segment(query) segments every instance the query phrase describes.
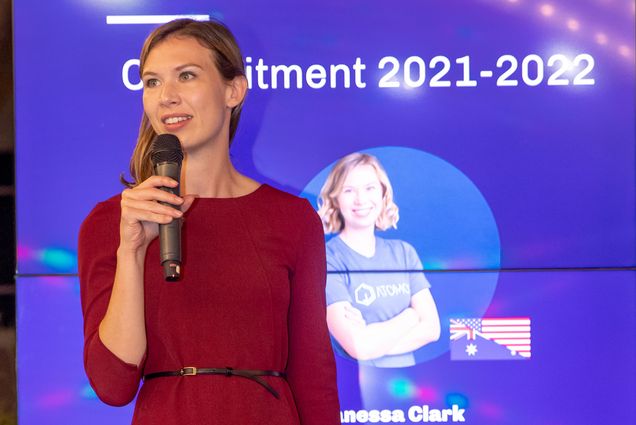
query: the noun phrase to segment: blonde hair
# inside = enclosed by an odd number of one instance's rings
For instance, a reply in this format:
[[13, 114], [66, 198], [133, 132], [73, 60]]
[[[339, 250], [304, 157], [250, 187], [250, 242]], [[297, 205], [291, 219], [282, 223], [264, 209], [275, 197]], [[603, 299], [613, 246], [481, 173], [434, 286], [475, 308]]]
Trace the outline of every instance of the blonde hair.
[[337, 201], [349, 172], [359, 165], [371, 165], [375, 170], [382, 188], [383, 208], [375, 224], [376, 229], [385, 230], [391, 227], [396, 228], [399, 217], [399, 209], [393, 200], [393, 190], [387, 174], [376, 157], [362, 153], [352, 153], [340, 159], [332, 168], [320, 192], [318, 203], [319, 208], [318, 213], [321, 218], [325, 234], [338, 233], [343, 230], [345, 224]]
[[[229, 29], [219, 21], [197, 21], [190, 19], [178, 19], [157, 27], [145, 40], [140, 56], [140, 75], [142, 75], [146, 61], [151, 50], [170, 36], [193, 38], [212, 52], [217, 69], [225, 81], [230, 81], [239, 76], [245, 76], [244, 64], [238, 44]], [[143, 112], [136, 144], [130, 163], [130, 173], [134, 182], [128, 182], [121, 177], [122, 183], [129, 187], [135, 186], [150, 177], [153, 172], [150, 157], [150, 145], [157, 134], [152, 127], [148, 118]], [[242, 109], [243, 100], [231, 110], [229, 134], [230, 146], [236, 132]]]

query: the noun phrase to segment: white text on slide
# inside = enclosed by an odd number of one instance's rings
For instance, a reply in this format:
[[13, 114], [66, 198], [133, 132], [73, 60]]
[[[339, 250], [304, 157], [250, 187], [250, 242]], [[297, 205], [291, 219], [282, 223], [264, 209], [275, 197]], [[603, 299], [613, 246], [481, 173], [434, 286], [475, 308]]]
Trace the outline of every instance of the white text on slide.
[[426, 405], [413, 405], [405, 412], [401, 409], [388, 410], [390, 409], [376, 410], [345, 410], [340, 412], [341, 424], [358, 423], [446, 423], [465, 422], [465, 409], [460, 409], [458, 405], [452, 405], [452, 408], [444, 409], [433, 409]]
[[[533, 53], [520, 57], [508, 54], [501, 55], [488, 65], [475, 66], [470, 55], [455, 58], [439, 55], [426, 59], [419, 56], [410, 56], [404, 59], [400, 59], [394, 56], [385, 56], [379, 59], [375, 67], [369, 68], [359, 56], [350, 62], [324, 65], [315, 63], [305, 66], [297, 64], [269, 64], [262, 58], [255, 59], [250, 56], [245, 57], [245, 70], [249, 88], [262, 90], [341, 89], [364, 89], [370, 86], [382, 89], [415, 89], [423, 87], [438, 88], [456, 87], [461, 88], [472, 88], [491, 83], [497, 87], [578, 86], [591, 86], [597, 84], [593, 75], [595, 60], [591, 54], [583, 53], [570, 57], [562, 53], [556, 53], [546, 58]], [[139, 80], [139, 59], [129, 59], [123, 64], [121, 73], [123, 84], [130, 90], [135, 91], [143, 89], [143, 82]]]

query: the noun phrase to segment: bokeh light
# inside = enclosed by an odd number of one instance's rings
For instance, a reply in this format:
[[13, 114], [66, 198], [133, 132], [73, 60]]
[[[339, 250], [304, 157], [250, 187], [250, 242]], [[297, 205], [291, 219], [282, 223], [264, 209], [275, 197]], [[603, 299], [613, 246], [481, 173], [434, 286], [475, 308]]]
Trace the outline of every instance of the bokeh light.
[[80, 393], [81, 398], [90, 400], [97, 399], [97, 396], [95, 392], [88, 382], [81, 390]]
[[503, 419], [504, 415], [504, 410], [501, 405], [490, 402], [486, 402], [480, 401], [477, 408], [480, 414], [486, 417], [491, 420], [499, 420]]
[[456, 405], [460, 408], [468, 408], [469, 406], [469, 402], [468, 398], [464, 395], [460, 393], [447, 393], [445, 401], [446, 401], [446, 405], [450, 407], [451, 406]]
[[602, 45], [606, 45], [608, 41], [608, 39], [607, 35], [601, 32], [600, 32], [595, 35], [595, 39], [598, 44]]
[[41, 262], [55, 271], [64, 272], [74, 271], [77, 264], [77, 257], [75, 253], [63, 248], [52, 248], [45, 248], [37, 253], [37, 259]]
[[551, 17], [554, 15], [555, 11], [554, 6], [550, 4], [542, 4], [540, 8], [540, 12], [543, 16], [547, 17]]
[[629, 47], [626, 45], [620, 45], [618, 49], [619, 54], [624, 57], [629, 57], [631, 52]]
[[52, 392], [47, 393], [40, 397], [38, 401], [38, 405], [43, 408], [51, 408], [65, 406], [71, 404], [75, 398], [71, 390], [67, 389], [59, 389]]
[[406, 378], [401, 377], [392, 379], [388, 382], [388, 385], [390, 394], [399, 399], [408, 399], [412, 398], [417, 394], [417, 390], [415, 386], [412, 381]]
[[416, 389], [416, 396], [420, 401], [431, 404], [438, 402], [440, 397], [439, 392], [436, 388], [428, 386], [418, 386]]
[[577, 31], [580, 29], [580, 25], [579, 21], [573, 18], [569, 18], [566, 24], [568, 29], [572, 31]]

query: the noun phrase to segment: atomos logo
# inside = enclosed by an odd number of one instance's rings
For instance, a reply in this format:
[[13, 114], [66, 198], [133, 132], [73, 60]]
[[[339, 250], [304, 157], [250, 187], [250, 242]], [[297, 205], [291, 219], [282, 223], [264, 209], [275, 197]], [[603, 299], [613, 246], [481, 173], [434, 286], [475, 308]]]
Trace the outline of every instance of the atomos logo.
[[405, 296], [410, 297], [410, 288], [408, 283], [396, 283], [380, 285], [373, 287], [365, 283], [361, 283], [354, 291], [355, 299], [356, 303], [368, 307], [379, 298], [388, 298], [400, 296]]
[[371, 305], [377, 298], [375, 293], [374, 288], [364, 283], [363, 283], [357, 287], [355, 291], [355, 297], [356, 303], [366, 306]]

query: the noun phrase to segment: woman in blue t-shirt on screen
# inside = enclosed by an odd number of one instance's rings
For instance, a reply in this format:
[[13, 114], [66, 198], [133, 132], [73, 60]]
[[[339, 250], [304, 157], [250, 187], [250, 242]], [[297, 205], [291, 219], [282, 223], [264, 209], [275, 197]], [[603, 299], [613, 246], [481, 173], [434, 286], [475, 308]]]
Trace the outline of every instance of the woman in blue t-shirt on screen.
[[374, 231], [395, 228], [399, 217], [397, 205], [393, 201], [393, 191], [387, 175], [376, 157], [361, 153], [353, 153], [342, 158], [333, 167], [321, 191], [319, 198], [319, 212], [326, 233], [338, 233], [327, 244], [327, 286], [327, 321], [337, 349], [341, 354], [356, 359], [360, 363], [383, 367], [402, 367], [415, 365], [413, 351], [440, 338], [440, 326], [437, 309], [430, 291], [430, 285], [423, 273], [422, 264], [414, 248], [404, 241], [384, 239], [377, 236]]

